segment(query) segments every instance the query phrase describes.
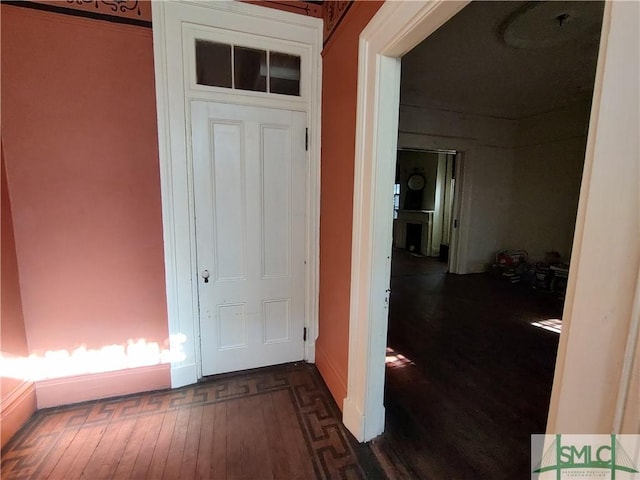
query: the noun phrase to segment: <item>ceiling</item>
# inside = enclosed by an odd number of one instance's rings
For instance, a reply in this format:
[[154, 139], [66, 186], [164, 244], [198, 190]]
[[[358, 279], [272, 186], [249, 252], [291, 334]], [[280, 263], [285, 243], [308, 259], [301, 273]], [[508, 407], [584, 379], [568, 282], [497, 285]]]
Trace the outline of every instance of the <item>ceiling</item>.
[[557, 109], [591, 97], [595, 72], [604, 2], [478, 2], [471, 4], [402, 58], [401, 104], [517, 119]]

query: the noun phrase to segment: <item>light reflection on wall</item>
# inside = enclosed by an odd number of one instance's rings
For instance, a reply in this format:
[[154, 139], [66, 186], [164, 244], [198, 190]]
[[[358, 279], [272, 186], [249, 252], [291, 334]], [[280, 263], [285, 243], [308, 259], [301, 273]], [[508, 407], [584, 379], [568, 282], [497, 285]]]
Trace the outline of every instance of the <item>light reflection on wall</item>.
[[7, 378], [12, 378], [35, 381], [79, 375], [100, 373], [182, 361], [187, 357], [182, 349], [187, 337], [183, 334], [172, 335], [165, 343], [163, 348], [156, 342], [148, 342], [144, 338], [127, 340], [126, 344], [118, 344], [106, 345], [98, 349], [88, 349], [83, 345], [70, 352], [66, 350], [53, 350], [47, 351], [43, 354], [32, 354], [27, 357], [22, 357], [0, 352], [0, 376]]

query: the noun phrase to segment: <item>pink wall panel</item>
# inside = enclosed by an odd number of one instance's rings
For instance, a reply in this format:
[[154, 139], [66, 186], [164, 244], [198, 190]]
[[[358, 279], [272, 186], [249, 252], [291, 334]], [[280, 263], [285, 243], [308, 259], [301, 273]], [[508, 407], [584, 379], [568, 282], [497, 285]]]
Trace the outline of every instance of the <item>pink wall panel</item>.
[[[59, 355], [107, 350], [114, 345], [124, 351], [131, 341], [167, 349], [167, 330], [152, 41], [152, 30], [2, 5], [2, 126], [7, 174], [12, 205], [26, 331], [31, 353], [41, 358], [56, 351]], [[92, 356], [96, 369], [116, 369], [121, 367], [106, 354]], [[82, 373], [82, 359], [69, 369]], [[169, 384], [168, 370], [164, 369], [164, 386]]]
[[347, 12], [333, 33], [323, 52], [322, 155], [320, 246], [320, 265], [319, 336], [316, 346], [317, 366], [340, 408], [347, 391], [351, 248], [356, 115], [358, 43], [360, 33], [381, 6], [383, 2], [356, 2]]

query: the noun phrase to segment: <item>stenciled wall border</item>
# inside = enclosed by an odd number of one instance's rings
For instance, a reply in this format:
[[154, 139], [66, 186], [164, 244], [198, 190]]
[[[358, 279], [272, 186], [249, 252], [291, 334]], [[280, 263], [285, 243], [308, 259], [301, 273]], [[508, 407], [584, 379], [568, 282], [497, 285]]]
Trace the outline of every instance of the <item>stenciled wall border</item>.
[[147, 0], [68, 0], [64, 2], [51, 0], [27, 1], [3, 0], [2, 4], [66, 15], [82, 17], [97, 20], [143, 27], [152, 28], [151, 17], [151, 2]]
[[324, 2], [323, 7], [324, 31], [324, 44], [326, 45], [329, 40], [344, 16], [353, 3], [353, 0], [334, 0], [332, 1]]
[[[91, 19], [151, 28], [152, 24], [151, 0], [36, 0], [32, 1], [16, 0], [2, 0], [3, 4], [73, 16], [77, 16]], [[328, 8], [318, 1], [290, 1], [240, 0], [244, 2], [318, 18], [326, 17], [328, 10], [331, 21], [332, 29], [337, 25], [346, 8], [353, 1], [335, 1], [327, 2]], [[325, 39], [328, 34], [325, 28]]]

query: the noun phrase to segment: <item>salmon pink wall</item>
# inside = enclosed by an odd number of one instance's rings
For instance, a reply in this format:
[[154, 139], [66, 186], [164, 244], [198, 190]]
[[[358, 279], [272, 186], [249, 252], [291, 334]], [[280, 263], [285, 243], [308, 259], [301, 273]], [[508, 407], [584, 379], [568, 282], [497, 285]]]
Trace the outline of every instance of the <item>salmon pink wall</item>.
[[357, 85], [358, 42], [360, 33], [384, 2], [355, 2], [349, 9], [337, 27], [323, 51], [322, 155], [320, 242], [320, 264], [319, 337], [316, 344], [316, 360], [317, 366], [337, 403], [341, 406], [347, 391], [351, 250]]
[[[168, 365], [159, 365], [159, 351], [168, 347], [154, 79], [151, 29], [31, 10], [2, 4], [2, 131], [8, 183], [11, 199], [26, 332], [31, 353], [39, 362], [36, 375], [49, 379], [36, 383], [39, 407], [170, 386]], [[91, 372], [118, 371], [118, 382], [103, 374], [92, 379]], [[133, 359], [134, 347], [139, 347], [137, 357]]]
[[[1, 354], [3, 358], [25, 357], [28, 353], [28, 347], [24, 322], [17, 264], [11, 208], [7, 186], [2, 144], [0, 142], [1, 184], [0, 190], [1, 200], [1, 301], [0, 334]], [[7, 376], [8, 372], [3, 369], [0, 388], [1, 404], [0, 415], [1, 435], [1, 443], [3, 447], [13, 434], [25, 423], [35, 410], [36, 406], [34, 384], [24, 379]]]

